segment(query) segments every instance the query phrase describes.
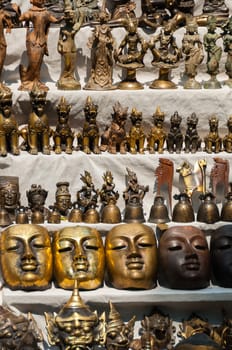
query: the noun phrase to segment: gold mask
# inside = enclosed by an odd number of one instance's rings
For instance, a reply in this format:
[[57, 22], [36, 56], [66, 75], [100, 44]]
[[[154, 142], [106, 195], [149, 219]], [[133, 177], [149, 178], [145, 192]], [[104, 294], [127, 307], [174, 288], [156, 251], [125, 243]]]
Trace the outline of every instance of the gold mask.
[[53, 243], [54, 265], [54, 276], [58, 286], [65, 289], [72, 289], [74, 285], [73, 277], [77, 277], [79, 284], [79, 288], [89, 290], [98, 288], [102, 285], [104, 274], [104, 251], [102, 239], [98, 231], [89, 227], [75, 226], [77, 227], [67, 227], [55, 233]]
[[2, 274], [5, 282], [11, 289], [36, 290], [42, 290], [49, 287], [52, 276], [52, 257], [50, 237], [46, 228], [40, 226], [31, 224], [13, 225], [2, 232], [0, 240], [1, 248], [1, 264]]
[[156, 287], [157, 259], [157, 248], [155, 236], [153, 230], [148, 226], [138, 223], [132, 223], [130, 224], [125, 224], [116, 226], [107, 234], [105, 247], [107, 275], [108, 281], [114, 287], [120, 289], [150, 289]]

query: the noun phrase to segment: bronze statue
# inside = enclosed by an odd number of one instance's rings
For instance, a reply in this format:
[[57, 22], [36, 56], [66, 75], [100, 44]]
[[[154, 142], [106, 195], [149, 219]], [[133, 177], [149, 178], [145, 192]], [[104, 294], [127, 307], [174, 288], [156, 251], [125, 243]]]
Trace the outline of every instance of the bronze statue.
[[[0, 77], [1, 79], [4, 64], [6, 56], [7, 47], [7, 43], [5, 37], [5, 27], [6, 29], [6, 33], [10, 33], [13, 26], [11, 19], [11, 18], [7, 12], [2, 8], [1, 3], [0, 5]], [[7, 88], [0, 79], [0, 89], [7, 89]]]
[[228, 17], [229, 13], [229, 10], [225, 3], [225, 0], [204, 0], [203, 9], [203, 13], [208, 15], [212, 14], [216, 16], [219, 16]]
[[218, 119], [216, 116], [212, 116], [209, 120], [209, 124], [210, 130], [208, 134], [204, 139], [205, 145], [205, 151], [208, 153], [213, 153], [211, 152], [218, 153], [221, 151], [222, 147], [222, 139], [219, 134], [218, 127], [219, 120]]
[[159, 154], [163, 153], [164, 148], [164, 144], [166, 139], [167, 134], [164, 129], [164, 123], [165, 115], [163, 111], [162, 113], [159, 106], [158, 106], [155, 112], [152, 116], [154, 125], [151, 129], [147, 138], [148, 145], [147, 146], [148, 150], [150, 154], [154, 154], [156, 152], [161, 153]]
[[167, 149], [169, 153], [175, 153], [173, 152], [180, 153], [181, 153], [183, 142], [184, 138], [181, 132], [181, 126], [182, 118], [177, 111], [171, 116], [170, 121], [170, 129], [167, 136]]
[[204, 35], [203, 40], [204, 47], [207, 54], [207, 72], [210, 76], [210, 79], [204, 83], [204, 88], [209, 89], [214, 89], [221, 88], [221, 84], [220, 83], [217, 79], [216, 77], [219, 72], [219, 65], [222, 53], [222, 49], [221, 46], [217, 45], [217, 41], [221, 36], [216, 31], [217, 26], [216, 17], [212, 15], [209, 15], [207, 21], [207, 33]]
[[60, 99], [59, 103], [56, 108], [58, 116], [58, 121], [56, 127], [56, 128], [53, 134], [54, 144], [54, 149], [56, 154], [61, 154], [62, 151], [65, 151], [66, 154], [72, 154], [73, 148], [74, 133], [71, 128], [69, 124], [69, 116], [71, 108], [71, 105], [67, 103], [66, 99], [62, 96]]
[[198, 66], [202, 63], [204, 56], [203, 49], [203, 45], [198, 32], [198, 28], [196, 20], [192, 18], [192, 19], [187, 22], [186, 27], [186, 31], [182, 40], [182, 52], [185, 56], [185, 75], [187, 76], [187, 80], [184, 84], [184, 89], [201, 89], [201, 83], [197, 82], [195, 78], [197, 74], [197, 70]]
[[44, 55], [48, 55], [47, 40], [50, 23], [56, 23], [61, 21], [62, 17], [58, 19], [50, 14], [46, 9], [44, 5], [45, 0], [31, 0], [32, 7], [27, 11], [20, 16], [19, 20], [21, 22], [25, 21], [27, 28], [26, 44], [27, 50], [28, 61], [29, 63], [27, 68], [22, 65], [19, 66], [20, 73], [21, 85], [18, 90], [22, 90], [31, 91], [36, 84], [39, 89], [46, 91], [49, 89], [45, 84], [41, 82], [40, 77], [40, 73], [41, 67], [43, 60]]
[[[117, 88], [125, 90], [134, 90], [143, 89], [143, 85], [136, 80], [136, 70], [144, 67], [143, 58], [148, 49], [148, 45], [138, 32], [138, 26], [137, 19], [131, 18], [128, 15], [128, 19], [125, 22], [125, 29], [127, 30], [127, 34], [121, 42], [119, 46], [115, 51], [114, 56], [116, 64], [126, 70], [126, 76], [124, 80], [118, 84]], [[126, 53], [123, 51], [126, 50]]]
[[115, 154], [118, 152], [122, 153], [120, 154], [125, 154], [127, 149], [126, 148], [126, 142], [127, 142], [125, 126], [128, 114], [128, 107], [122, 107], [122, 105], [118, 102], [117, 101], [113, 107], [112, 119], [111, 126], [107, 126], [104, 132], [101, 137], [101, 145], [100, 147], [101, 151], [107, 151], [110, 153]]
[[[31, 217], [35, 212], [39, 212], [37, 215], [41, 212], [41, 221], [43, 218], [43, 222], [47, 218], [49, 210], [45, 207], [45, 203], [48, 193], [48, 191], [42, 188], [41, 185], [32, 184], [30, 190], [26, 191], [27, 201], [28, 199], [29, 216]], [[39, 223], [37, 222], [31, 222], [34, 223]]]
[[86, 100], [85, 106], [84, 109], [85, 120], [82, 133], [78, 135], [78, 143], [80, 146], [80, 148], [84, 153], [89, 154], [92, 152], [96, 154], [100, 154], [100, 150], [99, 141], [100, 137], [99, 132], [99, 128], [97, 124], [98, 105], [93, 102], [91, 97], [89, 95]]
[[86, 85], [85, 84], [85, 89], [94, 90], [109, 90], [116, 89], [116, 86], [112, 86], [113, 80], [113, 60], [114, 40], [110, 26], [107, 23], [109, 19], [109, 16], [106, 10], [102, 10], [99, 15], [100, 24], [96, 26], [94, 30], [91, 38], [89, 39], [88, 46], [91, 50], [91, 68], [90, 77]]
[[10, 20], [11, 22], [11, 26], [16, 27], [20, 27], [21, 25], [19, 21], [19, 18], [21, 14], [21, 10], [19, 5], [11, 0], [1, 0], [0, 7], [5, 12], [7, 16]]
[[9, 227], [2, 232], [1, 239], [1, 257], [0, 255], [2, 270], [2, 275], [6, 285], [13, 290], [44, 290], [50, 287], [52, 276], [52, 255], [50, 238], [47, 229], [39, 225], [27, 224], [22, 224]]
[[39, 350], [42, 348], [38, 345], [43, 341], [42, 331], [38, 327], [34, 318], [31, 313], [27, 313], [27, 317], [22, 314], [18, 314], [7, 306], [0, 306], [0, 345], [1, 349], [8, 350], [18, 349], [33, 350]]
[[0, 156], [6, 156], [9, 151], [14, 155], [20, 155], [19, 144], [19, 133], [17, 120], [12, 112], [12, 93], [10, 90], [2, 89], [0, 91]]
[[205, 288], [209, 285], [210, 275], [210, 259], [207, 241], [203, 232], [198, 227], [190, 226], [174, 226], [167, 229], [161, 236], [158, 249], [159, 253], [158, 259], [159, 265], [158, 279], [161, 286], [173, 289], [182, 289], [191, 290]]
[[81, 13], [77, 22], [74, 10], [66, 9], [64, 13], [64, 17], [65, 25], [61, 26], [57, 48], [63, 59], [64, 65], [61, 75], [57, 83], [58, 89], [63, 90], [77, 90], [81, 89], [80, 82], [76, 79], [75, 75], [76, 63], [77, 51], [75, 43], [75, 35], [80, 29], [83, 22], [83, 14]]
[[45, 0], [44, 7], [53, 15], [57, 18], [58, 18], [62, 17], [65, 10], [64, 5], [64, 0]]
[[226, 73], [228, 76], [230, 78], [223, 83], [225, 84], [231, 88], [232, 88], [232, 16], [231, 16], [223, 27], [223, 33], [222, 35], [224, 48], [224, 52], [227, 53], [227, 56], [225, 64]]
[[201, 139], [198, 134], [197, 127], [198, 122], [198, 118], [195, 113], [192, 113], [191, 115], [187, 117], [187, 126], [186, 133], [184, 138], [185, 144], [185, 152], [187, 153], [192, 152], [190, 153], [195, 153], [201, 149]]
[[[120, 289], [151, 289], [156, 286], [157, 262], [157, 246], [155, 236], [152, 228], [146, 225], [139, 223], [131, 223], [129, 224], [123, 224], [114, 226], [107, 234], [105, 244], [106, 266], [106, 282], [115, 288]], [[146, 242], [145, 246], [142, 242]]]
[[76, 0], [64, 0], [65, 4], [65, 8], [72, 8], [75, 12], [77, 19], [81, 12], [84, 16], [84, 19], [83, 24], [88, 24], [92, 22], [95, 24], [99, 20], [100, 8], [99, 8], [97, 0], [82, 0], [84, 1]]
[[135, 155], [138, 151], [140, 154], [144, 154], [144, 145], [146, 136], [142, 124], [142, 112], [138, 111], [136, 108], [132, 108], [131, 115], [130, 113], [130, 118], [132, 125], [130, 128], [128, 138], [129, 152]]
[[[159, 34], [154, 35], [151, 39], [149, 43], [149, 47], [151, 51], [153, 56], [152, 65], [159, 68], [159, 75], [158, 79], [154, 80], [150, 86], [150, 88], [155, 89], [172, 89], [176, 88], [176, 84], [170, 80], [170, 74], [172, 69], [178, 67], [181, 54], [181, 50], [178, 48], [173, 32], [172, 24], [169, 22], [164, 25]], [[157, 48], [157, 43], [159, 44]]]
[[222, 141], [223, 143], [224, 151], [229, 152], [227, 153], [232, 153], [232, 114], [227, 120], [227, 122], [228, 134], [225, 135]]
[[0, 188], [1, 202], [5, 209], [9, 215], [11, 220], [14, 221], [16, 216], [16, 211], [20, 206], [20, 199], [19, 182], [19, 178], [14, 176], [0, 176]]
[[55, 196], [56, 201], [55, 201], [54, 205], [62, 217], [67, 217], [69, 213], [69, 209], [72, 207], [71, 196], [70, 192], [69, 191], [69, 182], [59, 182], [55, 184], [57, 188]]
[[168, 10], [168, 8], [167, 1], [163, 0], [141, 0], [141, 6], [142, 14], [139, 20], [140, 20], [140, 24], [142, 27], [155, 29], [159, 26], [163, 24], [163, 22], [168, 20], [170, 18], [170, 14]]

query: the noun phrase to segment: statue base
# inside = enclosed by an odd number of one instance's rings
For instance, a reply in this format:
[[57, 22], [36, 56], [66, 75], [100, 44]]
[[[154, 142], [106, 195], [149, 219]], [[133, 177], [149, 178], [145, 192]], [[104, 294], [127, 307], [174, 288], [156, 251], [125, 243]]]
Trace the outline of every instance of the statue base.
[[162, 80], [156, 79], [158, 80], [154, 80], [152, 83], [149, 87], [149, 88], [154, 89], [176, 89], [177, 87], [175, 83], [169, 80]]
[[185, 83], [184, 85], [184, 89], [201, 89], [202, 87], [200, 83], [198, 82], [193, 78], [189, 78]]
[[62, 78], [58, 80], [57, 84], [56, 84], [58, 89], [61, 90], [79, 90], [81, 89], [81, 85], [80, 84], [77, 80], [73, 79], [62, 79]]
[[220, 83], [216, 78], [217, 77], [210, 77], [212, 78], [204, 83], [204, 88], [207, 89], [219, 89], [221, 88], [221, 84]]
[[137, 80], [133, 81], [125, 81], [127, 80], [123, 81], [119, 83], [118, 82], [117, 89], [126, 90], [137, 90], [144, 89], [144, 86], [139, 82]]

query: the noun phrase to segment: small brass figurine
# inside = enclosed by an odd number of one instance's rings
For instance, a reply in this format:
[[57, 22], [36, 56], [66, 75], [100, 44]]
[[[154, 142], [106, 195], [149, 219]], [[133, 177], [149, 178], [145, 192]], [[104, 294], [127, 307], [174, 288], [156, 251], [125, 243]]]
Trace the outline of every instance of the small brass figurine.
[[73, 289], [74, 285], [74, 278], [78, 278], [79, 288], [85, 290], [92, 290], [100, 287], [103, 283], [104, 271], [104, 266], [105, 260], [103, 242], [100, 234], [96, 229], [84, 226], [76, 226], [72, 227], [67, 227], [59, 231], [55, 232], [53, 242], [54, 276], [56, 286], [65, 289]]
[[19, 21], [19, 18], [21, 14], [21, 10], [19, 5], [11, 0], [1, 0], [0, 8], [4, 11], [5, 11], [7, 18], [8, 16], [7, 20], [10, 20], [11, 24], [10, 23], [10, 27], [20, 27], [21, 25]]
[[13, 24], [9, 15], [2, 7], [2, 2], [1, 0], [0, 9], [0, 42], [1, 46], [0, 51], [0, 89], [7, 89], [5, 85], [1, 80], [2, 73], [6, 56], [7, 47], [7, 43], [5, 37], [5, 27], [6, 29], [6, 33], [10, 33], [13, 26]]
[[156, 152], [161, 153], [159, 154], [163, 153], [165, 140], [167, 135], [164, 129], [164, 122], [165, 116], [164, 112], [161, 111], [159, 106], [158, 106], [155, 112], [152, 117], [153, 117], [153, 121], [154, 125], [151, 129], [149, 134], [147, 138], [148, 145], [147, 146], [148, 149], [150, 154], [154, 154]]
[[76, 63], [77, 51], [75, 43], [75, 35], [80, 29], [83, 22], [83, 14], [81, 13], [77, 22], [76, 19], [75, 12], [70, 8], [65, 10], [64, 14], [64, 18], [65, 24], [61, 26], [57, 48], [63, 59], [64, 65], [61, 75], [57, 83], [58, 89], [63, 90], [77, 90], [81, 89], [81, 86], [75, 75]]
[[225, 135], [222, 141], [223, 143], [224, 151], [229, 152], [227, 153], [232, 153], [232, 114], [227, 120], [227, 122], [228, 134]]
[[91, 172], [85, 171], [84, 175], [81, 175], [81, 180], [84, 184], [81, 189], [77, 192], [77, 202], [79, 206], [83, 212], [83, 221], [87, 223], [97, 223], [100, 221], [100, 217], [98, 212], [96, 208], [97, 208], [98, 204], [97, 205], [98, 200], [99, 190], [96, 190], [92, 181], [92, 177], [90, 173]]
[[[144, 67], [143, 58], [148, 49], [148, 45], [144, 39], [140, 35], [137, 30], [138, 26], [137, 20], [136, 18], [132, 18], [128, 17], [125, 21], [125, 29], [127, 30], [127, 34], [121, 42], [117, 50], [115, 50], [114, 56], [116, 64], [122, 68], [126, 69], [126, 77], [123, 81], [118, 84], [117, 88], [125, 90], [134, 90], [143, 89], [143, 85], [136, 80], [136, 70]], [[126, 50], [126, 53], [123, 51]]]
[[60, 155], [63, 150], [67, 154], [72, 154], [73, 148], [74, 133], [71, 128], [69, 124], [69, 116], [71, 108], [71, 105], [67, 103], [66, 99], [62, 96], [57, 107], [58, 120], [57, 124], [56, 129], [53, 134], [55, 153]]
[[187, 153], [192, 152], [190, 153], [195, 153], [201, 149], [201, 139], [198, 134], [197, 127], [198, 122], [198, 118], [195, 113], [192, 113], [191, 115], [187, 117], [187, 126], [186, 133], [184, 138], [185, 144], [185, 152]]
[[55, 196], [56, 200], [56, 201], [54, 204], [54, 205], [60, 214], [60, 215], [64, 217], [64, 218], [68, 216], [69, 212], [69, 210], [72, 206], [71, 197], [71, 195], [69, 191], [69, 182], [60, 182], [56, 183], [57, 188]]
[[53, 346], [59, 346], [59, 348], [63, 350], [80, 349], [93, 349], [95, 344], [99, 346], [104, 344], [105, 334], [105, 315], [103, 312], [99, 317], [96, 311], [92, 312], [87, 304], [85, 304], [81, 298], [77, 286], [77, 282], [75, 279], [75, 285], [70, 299], [63, 306], [57, 314], [45, 313], [45, 318], [49, 344]]
[[221, 84], [220, 83], [217, 79], [216, 77], [219, 72], [219, 65], [222, 53], [222, 49], [221, 46], [217, 45], [217, 41], [221, 36], [216, 31], [217, 25], [216, 21], [216, 17], [212, 15], [209, 15], [207, 21], [207, 28], [208, 30], [206, 34], [204, 35], [203, 40], [204, 47], [207, 54], [207, 72], [210, 76], [210, 80], [206, 81], [204, 84], [204, 88], [209, 89], [216, 89], [221, 88]]
[[144, 154], [144, 145], [146, 136], [142, 124], [142, 112], [138, 111], [136, 108], [132, 108], [131, 115], [130, 113], [130, 118], [132, 125], [130, 128], [128, 137], [129, 151], [130, 153], [135, 154], [138, 152], [141, 154]]
[[13, 290], [44, 290], [50, 287], [50, 283], [52, 278], [52, 255], [50, 238], [47, 229], [39, 225], [27, 224], [22, 224], [9, 227], [2, 232], [0, 240], [1, 246], [1, 257], [0, 255], [2, 270], [2, 275], [6, 285]]
[[203, 45], [199, 35], [198, 30], [197, 22], [193, 18], [187, 22], [186, 27], [186, 31], [182, 40], [182, 52], [185, 56], [185, 75], [187, 76], [187, 80], [184, 84], [184, 89], [201, 89], [201, 83], [197, 82], [195, 78], [197, 74], [197, 70], [198, 66], [202, 63], [204, 56], [203, 49]]
[[218, 17], [219, 15], [219, 17], [223, 16], [224, 17], [228, 17], [229, 13], [229, 10], [225, 3], [225, 0], [204, 0], [203, 9], [203, 13], [208, 15], [212, 14]]
[[98, 105], [93, 102], [91, 97], [89, 95], [86, 100], [85, 106], [84, 109], [85, 120], [82, 133], [81, 135], [78, 135], [78, 145], [79, 143], [81, 149], [84, 153], [89, 154], [92, 152], [96, 154], [100, 154], [100, 150], [99, 141], [100, 137], [99, 130], [97, 123]]
[[16, 216], [16, 211], [20, 206], [20, 198], [19, 183], [19, 179], [18, 177], [10, 176], [0, 176], [0, 191], [1, 195], [3, 198], [1, 201], [4, 206], [4, 207], [10, 216], [11, 220], [14, 221]]
[[167, 136], [167, 149], [169, 153], [175, 153], [173, 152], [180, 153], [181, 153], [183, 142], [184, 137], [183, 136], [181, 132], [181, 126], [182, 118], [177, 111], [171, 116], [170, 121], [170, 129]]
[[49, 89], [45, 84], [41, 82], [40, 77], [40, 73], [41, 67], [43, 60], [44, 55], [48, 55], [47, 41], [48, 35], [49, 27], [51, 23], [56, 23], [61, 22], [62, 18], [58, 19], [49, 13], [44, 6], [45, 0], [31, 0], [32, 7], [27, 11], [20, 16], [19, 21], [21, 22], [25, 22], [27, 27], [26, 44], [28, 60], [28, 66], [27, 68], [22, 65], [19, 66], [20, 73], [21, 85], [18, 90], [22, 90], [31, 91], [36, 84], [39, 89], [46, 91]]
[[112, 171], [107, 171], [103, 174], [103, 178], [104, 182], [100, 191], [99, 195], [102, 203], [101, 214], [101, 222], [108, 223], [117, 223], [121, 222], [121, 215], [120, 210], [116, 204], [119, 197], [119, 195], [118, 191], [115, 191], [115, 185], [113, 181], [113, 176], [111, 172]]
[[[35, 212], [41, 213], [41, 221], [43, 217], [43, 221], [47, 218], [48, 214], [48, 210], [45, 206], [45, 202], [48, 194], [48, 191], [42, 188], [41, 185], [32, 184], [30, 190], [26, 191], [26, 195], [28, 200], [28, 207], [30, 211], [29, 214], [30, 218]], [[31, 222], [34, 223], [39, 223], [37, 222]]]
[[219, 122], [218, 118], [214, 115], [209, 120], [209, 126], [210, 130], [208, 134], [204, 139], [205, 145], [205, 151], [208, 153], [213, 153], [211, 152], [218, 153], [221, 151], [222, 147], [222, 139], [219, 134], [218, 128], [218, 124]]
[[94, 30], [91, 38], [89, 39], [88, 46], [91, 50], [91, 68], [90, 77], [84, 89], [95, 90], [109, 90], [116, 89], [116, 86], [113, 86], [113, 60], [114, 40], [110, 26], [107, 23], [109, 19], [109, 16], [106, 10], [102, 10], [99, 14], [99, 18], [100, 24], [96, 26]]
[[228, 76], [230, 78], [223, 83], [225, 84], [231, 88], [232, 88], [232, 16], [231, 16], [223, 27], [223, 34], [222, 36], [223, 38], [224, 52], [227, 53], [227, 57], [226, 59], [225, 66], [226, 73]]
[[133, 340], [135, 323], [135, 316], [134, 316], [126, 323], [123, 322], [119, 313], [116, 309], [114, 305], [115, 304], [109, 303], [110, 309], [108, 319], [106, 323], [106, 340], [105, 344], [106, 350], [118, 350], [119, 348], [122, 350], [128, 350], [131, 348], [131, 344]]
[[[157, 246], [155, 236], [152, 228], [144, 224], [138, 223], [131, 223], [129, 224], [123, 224], [114, 226], [107, 234], [105, 244], [106, 266], [106, 282], [115, 288], [120, 289], [151, 289], [156, 287], [157, 269]], [[142, 242], [147, 242], [144, 246]]]
[[[149, 43], [149, 47], [151, 51], [153, 56], [152, 65], [155, 67], [159, 68], [159, 77], [150, 84], [150, 88], [155, 89], [172, 89], [176, 88], [176, 84], [170, 80], [170, 76], [171, 70], [178, 67], [181, 54], [181, 50], [177, 46], [175, 38], [173, 35], [172, 23], [166, 23], [160, 33], [152, 37]], [[158, 47], [156, 46], [158, 42]]]
[[199, 228], [188, 225], [190, 226], [174, 226], [167, 229], [161, 236], [158, 249], [159, 253], [158, 259], [159, 265], [158, 279], [161, 286], [173, 289], [182, 289], [191, 290], [205, 288], [209, 285], [210, 273], [210, 258], [209, 250], [206, 238], [203, 232]]
[[125, 207], [124, 220], [122, 221], [129, 223], [144, 222], [145, 220], [143, 210], [143, 199], [145, 195], [149, 190], [149, 186], [139, 185], [138, 180], [136, 173], [127, 168], [127, 186], [125, 190], [123, 192], [123, 197], [125, 201]]
[[112, 119], [111, 126], [107, 126], [104, 132], [101, 137], [101, 148], [100, 146], [101, 151], [107, 151], [110, 153], [115, 154], [119, 151], [122, 155], [126, 153], [126, 140], [127, 142], [125, 126], [128, 114], [128, 107], [122, 107], [122, 105], [118, 102], [117, 101], [113, 107]]
[[27, 313], [27, 318], [22, 314], [18, 314], [14, 311], [8, 307], [0, 306], [0, 347], [5, 350], [18, 349], [35, 350], [39, 350], [42, 348], [38, 345], [43, 341], [42, 331], [38, 327], [34, 318], [31, 313]]
[[19, 133], [17, 120], [12, 112], [12, 93], [10, 90], [2, 89], [0, 91], [0, 156], [6, 156], [9, 151], [14, 155], [20, 155], [19, 144]]
[[[5, 200], [3, 192], [3, 190], [0, 190], [0, 227], [6, 227], [12, 224], [13, 222], [10, 216], [10, 215], [6, 209], [4, 204]], [[14, 216], [17, 217], [17, 216], [18, 215]]]

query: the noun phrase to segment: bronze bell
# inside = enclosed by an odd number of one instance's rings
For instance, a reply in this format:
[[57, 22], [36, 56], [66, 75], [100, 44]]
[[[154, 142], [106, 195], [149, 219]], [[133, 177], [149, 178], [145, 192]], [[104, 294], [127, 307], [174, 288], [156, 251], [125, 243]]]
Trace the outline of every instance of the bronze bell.
[[7, 211], [4, 207], [5, 206], [1, 206], [0, 211], [0, 225], [1, 227], [5, 227], [11, 225], [13, 223], [8, 212]]
[[212, 224], [220, 220], [220, 217], [218, 208], [215, 202], [214, 203], [215, 196], [210, 192], [203, 194], [199, 197], [202, 201], [199, 207], [197, 215], [197, 221], [202, 222], [209, 224]]
[[195, 220], [194, 211], [192, 205], [188, 196], [186, 193], [182, 193], [174, 195], [174, 199], [178, 199], [178, 203], [174, 206], [172, 217], [172, 221], [177, 222], [181, 222], [185, 223], [188, 222], [192, 222]]
[[26, 208], [24, 206], [20, 206], [17, 212], [16, 217], [16, 224], [28, 224], [29, 222], [28, 216], [26, 212]]
[[102, 210], [101, 215], [101, 222], [105, 223], [112, 224], [120, 223], [121, 221], [121, 214], [119, 208], [113, 203], [108, 203], [110, 204], [105, 205]]
[[98, 212], [95, 208], [91, 208], [87, 210], [83, 215], [83, 222], [92, 224], [93, 223], [99, 223], [100, 221], [100, 217]]
[[166, 205], [165, 205], [163, 196], [158, 195], [154, 198], [154, 202], [150, 210], [150, 213], [148, 221], [152, 223], [165, 223], [170, 221], [170, 219], [168, 215], [168, 210]]
[[141, 203], [137, 201], [129, 201], [125, 208], [124, 218], [124, 222], [129, 223], [141, 223], [145, 222], [144, 214], [143, 211], [143, 207]]
[[34, 224], [43, 224], [44, 222], [44, 214], [40, 211], [42, 210], [36, 209], [32, 212], [31, 217], [31, 223]]
[[49, 209], [53, 210], [49, 212], [48, 219], [48, 223], [56, 224], [60, 224], [61, 220], [61, 215], [57, 209], [56, 206], [49, 206]]
[[68, 219], [68, 221], [74, 223], [78, 223], [83, 221], [82, 214], [82, 212], [77, 202], [74, 202], [73, 205], [73, 207], [69, 214]]
[[222, 207], [221, 214], [221, 220], [224, 221], [232, 221], [232, 192], [229, 192], [225, 198], [227, 199], [227, 200]]

